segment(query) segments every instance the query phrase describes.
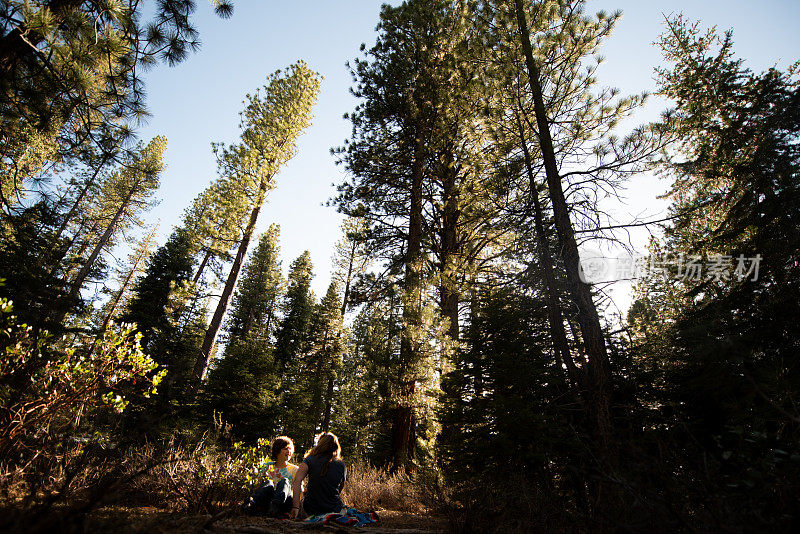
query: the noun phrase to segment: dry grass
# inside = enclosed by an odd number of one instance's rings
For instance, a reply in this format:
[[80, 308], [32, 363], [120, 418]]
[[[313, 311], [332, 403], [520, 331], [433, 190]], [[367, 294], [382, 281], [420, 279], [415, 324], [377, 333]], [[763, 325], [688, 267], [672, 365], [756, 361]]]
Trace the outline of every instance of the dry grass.
[[412, 513], [421, 513], [428, 510], [422, 492], [413, 478], [403, 473], [390, 474], [384, 470], [375, 468], [362, 461], [348, 465], [348, 476], [343, 493], [342, 498], [345, 503], [360, 510], [368, 511], [375, 510], [391, 510]]

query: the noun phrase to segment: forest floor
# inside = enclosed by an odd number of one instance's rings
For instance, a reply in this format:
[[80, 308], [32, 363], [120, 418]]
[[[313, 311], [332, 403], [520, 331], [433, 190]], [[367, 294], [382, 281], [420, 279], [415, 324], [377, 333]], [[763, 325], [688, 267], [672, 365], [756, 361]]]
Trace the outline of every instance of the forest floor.
[[117, 532], [127, 534], [175, 534], [183, 532], [201, 532], [211, 534], [283, 534], [305, 532], [359, 532], [381, 534], [430, 534], [447, 532], [448, 523], [445, 517], [427, 514], [416, 514], [386, 510], [376, 510], [381, 520], [376, 526], [362, 527], [311, 524], [295, 521], [237, 515], [218, 519], [208, 515], [194, 515], [178, 514], [154, 507], [140, 507], [108, 506], [95, 511], [88, 520], [86, 526], [86, 532]]

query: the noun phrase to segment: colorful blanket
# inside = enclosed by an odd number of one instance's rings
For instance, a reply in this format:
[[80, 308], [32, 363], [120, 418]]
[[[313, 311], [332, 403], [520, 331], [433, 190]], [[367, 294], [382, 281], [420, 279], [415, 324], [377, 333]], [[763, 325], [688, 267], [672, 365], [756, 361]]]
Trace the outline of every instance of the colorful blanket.
[[335, 524], [358, 527], [361, 527], [377, 523], [379, 522], [379, 516], [374, 512], [360, 512], [354, 508], [350, 508], [344, 513], [333, 513], [321, 514], [308, 517], [305, 522], [310, 523], [331, 524]]

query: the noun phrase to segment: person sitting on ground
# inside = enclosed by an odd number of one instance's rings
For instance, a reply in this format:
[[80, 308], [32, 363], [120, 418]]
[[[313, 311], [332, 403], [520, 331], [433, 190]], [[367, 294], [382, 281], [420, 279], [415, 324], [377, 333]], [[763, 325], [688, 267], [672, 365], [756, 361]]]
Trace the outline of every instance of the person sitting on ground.
[[[340, 459], [341, 449], [337, 436], [329, 432], [323, 432], [318, 437], [315, 445], [306, 455], [295, 474], [293, 484], [293, 501], [290, 516], [292, 518], [331, 513], [344, 513], [347, 509], [340, 497], [347, 475], [346, 465]], [[301, 501], [302, 489], [302, 481], [308, 477], [305, 494]]]
[[266, 514], [272, 517], [284, 517], [291, 511], [292, 499], [293, 478], [298, 470], [298, 466], [289, 462], [294, 452], [294, 445], [291, 439], [285, 436], [278, 436], [271, 444], [270, 456], [273, 461], [266, 462], [258, 469], [261, 475], [269, 478], [249, 497], [244, 506], [245, 513], [252, 515], [262, 515]]

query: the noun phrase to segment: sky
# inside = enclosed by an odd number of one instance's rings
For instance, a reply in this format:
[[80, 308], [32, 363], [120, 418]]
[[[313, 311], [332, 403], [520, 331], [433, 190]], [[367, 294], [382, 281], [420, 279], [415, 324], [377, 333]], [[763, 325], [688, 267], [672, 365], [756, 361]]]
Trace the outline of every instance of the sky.
[[[160, 203], [147, 216], [148, 221], [160, 220], [159, 244], [163, 243], [190, 203], [216, 176], [216, 164], [211, 148], [211, 142], [234, 143], [238, 138], [239, 115], [245, 95], [263, 85], [268, 74], [302, 59], [324, 77], [312, 125], [299, 140], [297, 154], [277, 176], [277, 183], [260, 215], [258, 231], [264, 231], [272, 222], [281, 225], [281, 253], [284, 269], [305, 250], [310, 250], [315, 274], [313, 290], [322, 297], [330, 280], [330, 267], [334, 244], [340, 237], [341, 215], [324, 203], [336, 194], [335, 185], [345, 178], [329, 149], [342, 145], [350, 133], [350, 123], [341, 117], [358, 103], [348, 91], [353, 82], [345, 63], [359, 56], [359, 45], [374, 43], [381, 3], [367, 0], [235, 0], [233, 17], [227, 20], [216, 18], [208, 0], [199, 0], [195, 21], [200, 34], [201, 49], [175, 67], [159, 65], [145, 75], [150, 119], [138, 130], [144, 141], [161, 134], [168, 138], [167, 165], [157, 197]], [[598, 72], [600, 85], [620, 88], [623, 95], [655, 90], [654, 67], [662, 63], [660, 52], [653, 44], [664, 28], [664, 15], [680, 13], [720, 30], [733, 29], [734, 53], [756, 72], [775, 66], [783, 69], [800, 58], [800, 34], [795, 27], [800, 18], [800, 0], [725, 1], [708, 0], [657, 2], [646, 0], [588, 0], [586, 13], [622, 10], [623, 17], [601, 50], [606, 59]], [[666, 203], [656, 198], [669, 184], [650, 175], [633, 178], [624, 194], [626, 201], [609, 206], [622, 223], [636, 216], [655, 219], [663, 217]], [[630, 304], [630, 284], [620, 283], [610, 288], [615, 309], [624, 312]], [[655, 119], [669, 103], [655, 98], [632, 120], [642, 123]], [[632, 244], [642, 253], [649, 237], [646, 229], [631, 233]]]

